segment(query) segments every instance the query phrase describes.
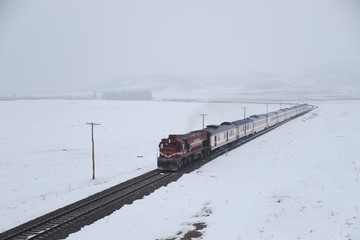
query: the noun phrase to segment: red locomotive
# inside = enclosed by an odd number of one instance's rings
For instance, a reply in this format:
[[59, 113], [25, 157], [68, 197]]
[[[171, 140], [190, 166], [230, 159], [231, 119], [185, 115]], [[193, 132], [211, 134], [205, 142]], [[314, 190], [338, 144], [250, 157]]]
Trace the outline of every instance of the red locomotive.
[[159, 146], [160, 150], [160, 154], [158, 158], [158, 169], [165, 170], [176, 171], [184, 165], [191, 164], [192, 161], [201, 158], [210, 152], [210, 148], [208, 139], [208, 132], [200, 130], [181, 135], [169, 135], [169, 137], [161, 140]]

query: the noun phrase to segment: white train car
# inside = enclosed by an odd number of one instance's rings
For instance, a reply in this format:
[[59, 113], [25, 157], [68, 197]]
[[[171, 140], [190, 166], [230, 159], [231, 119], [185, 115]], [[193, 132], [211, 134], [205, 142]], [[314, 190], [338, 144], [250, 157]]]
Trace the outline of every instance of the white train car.
[[267, 128], [270, 127], [271, 127], [277, 124], [278, 122], [278, 113], [276, 112], [271, 112], [267, 114], [264, 115], [267, 117]]
[[277, 114], [278, 118], [277, 124], [278, 123], [280, 123], [286, 120], [286, 111], [283, 109], [281, 109], [275, 112]]
[[214, 150], [230, 143], [236, 140], [236, 125], [230, 122], [225, 122], [220, 125], [210, 125], [206, 127], [205, 131], [209, 132], [210, 144], [210, 150]]
[[245, 119], [241, 120], [237, 120], [232, 123], [236, 125], [236, 138], [239, 139], [240, 139], [247, 136], [251, 134], [253, 134], [253, 122], [249, 119]]
[[266, 128], [267, 124], [266, 116], [264, 115], [254, 115], [249, 117], [250, 120], [253, 121], [253, 129], [254, 127], [253, 134], [255, 134], [263, 130]]

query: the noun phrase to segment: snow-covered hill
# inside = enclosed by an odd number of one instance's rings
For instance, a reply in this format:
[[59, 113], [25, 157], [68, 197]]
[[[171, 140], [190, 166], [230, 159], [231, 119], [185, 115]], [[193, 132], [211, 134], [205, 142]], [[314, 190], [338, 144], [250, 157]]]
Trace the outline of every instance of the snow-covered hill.
[[151, 90], [155, 99], [183, 99], [206, 100], [279, 100], [332, 99], [360, 99], [360, 71], [352, 69], [340, 68], [313, 68], [289, 73], [277, 74], [273, 74], [261, 72], [253, 72], [226, 74], [221, 74], [209, 76], [184, 76], [180, 77], [172, 75], [162, 75], [130, 76], [117, 78], [95, 88], [98, 91]]

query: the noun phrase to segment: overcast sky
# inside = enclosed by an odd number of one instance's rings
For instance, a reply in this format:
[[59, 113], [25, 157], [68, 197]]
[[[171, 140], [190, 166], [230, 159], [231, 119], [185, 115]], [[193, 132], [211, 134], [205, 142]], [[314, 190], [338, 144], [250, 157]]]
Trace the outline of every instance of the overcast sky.
[[254, 71], [275, 72], [294, 71], [298, 69], [324, 65], [351, 65], [360, 68], [360, 0], [126, 0], [0, 0], [0, 77], [1, 87], [0, 94], [36, 93], [69, 90], [99, 84], [123, 75], [171, 74], [180, 76], [185, 75], [205, 75]]

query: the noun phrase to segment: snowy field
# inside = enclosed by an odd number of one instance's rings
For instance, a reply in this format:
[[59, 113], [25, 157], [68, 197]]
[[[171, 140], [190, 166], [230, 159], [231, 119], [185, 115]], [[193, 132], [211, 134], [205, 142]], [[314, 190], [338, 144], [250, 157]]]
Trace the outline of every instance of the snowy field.
[[[163, 240], [178, 239], [192, 235], [204, 239], [347, 239], [360, 239], [360, 147], [360, 130], [358, 126], [360, 101], [312, 103], [320, 106], [316, 110], [292, 121], [213, 161], [195, 172], [185, 175], [177, 181], [130, 205], [68, 237], [68, 239], [159, 239]], [[206, 124], [214, 124], [242, 118], [243, 112], [242, 107], [247, 107], [247, 115], [267, 112], [264, 104], [213, 104], [191, 103], [84, 101], [15, 101], [11, 102], [0, 102], [2, 113], [0, 117], [2, 137], [0, 141], [0, 175], [1, 179], [0, 226], [2, 231], [108, 187], [156, 168], [157, 142], [170, 133], [181, 133], [201, 128], [201, 113], [207, 113]], [[91, 150], [90, 127], [84, 123], [93, 121], [101, 124], [95, 130], [97, 173], [97, 180], [91, 180]], [[269, 105], [269, 111], [278, 110], [279, 104]]]
[[[191, 103], [155, 102], [88, 101], [38, 100], [40, 101], [0, 101], [1, 114], [0, 119], [1, 136], [0, 141], [0, 179], [2, 183], [0, 190], [0, 233], [15, 226], [104, 189], [156, 168], [156, 159], [158, 152], [158, 144], [162, 138], [166, 137], [171, 133], [183, 133], [203, 127], [200, 113], [207, 113], [206, 124], [217, 124], [227, 120], [235, 120], [243, 117], [243, 111], [240, 107], [248, 106], [247, 114], [261, 113], [266, 112], [266, 106], [262, 104], [256, 105]], [[95, 142], [96, 174], [96, 180], [91, 180], [92, 175], [91, 154], [91, 128], [87, 122], [94, 122], [102, 124], [94, 128]], [[269, 106], [269, 110], [275, 110], [281, 106], [277, 104]], [[233, 111], [235, 107], [241, 109]]]

